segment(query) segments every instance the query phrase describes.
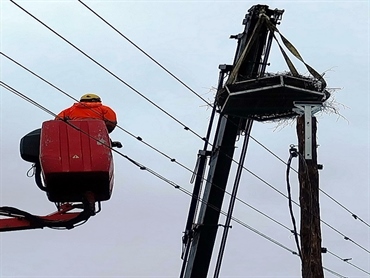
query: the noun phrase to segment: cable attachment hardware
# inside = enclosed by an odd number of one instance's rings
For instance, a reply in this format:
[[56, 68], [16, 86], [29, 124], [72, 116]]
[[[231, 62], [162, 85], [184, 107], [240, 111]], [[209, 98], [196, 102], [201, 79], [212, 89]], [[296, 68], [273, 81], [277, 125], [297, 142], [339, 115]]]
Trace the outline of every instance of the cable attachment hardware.
[[230, 225], [219, 224], [216, 226], [226, 228], [230, 228], [231, 230], [232, 226]]
[[289, 151], [291, 156], [293, 157], [297, 157], [298, 155], [298, 151], [295, 145], [291, 144], [290, 147]]
[[196, 176], [201, 175], [199, 176], [203, 176], [204, 172], [204, 169], [200, 174], [199, 171], [199, 167], [201, 163], [201, 159], [203, 164], [204, 163], [205, 163], [207, 158], [211, 156], [212, 152], [211, 151], [199, 150], [198, 155], [198, 156], [195, 168], [193, 172], [193, 174], [191, 178], [190, 183], [193, 183], [195, 180]]

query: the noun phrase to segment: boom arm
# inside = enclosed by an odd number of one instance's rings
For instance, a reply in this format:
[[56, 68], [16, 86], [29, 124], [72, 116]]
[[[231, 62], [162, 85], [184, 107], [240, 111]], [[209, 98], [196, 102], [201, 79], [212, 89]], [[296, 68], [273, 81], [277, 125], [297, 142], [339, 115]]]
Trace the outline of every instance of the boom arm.
[[[7, 207], [0, 207], [0, 215], [7, 217], [8, 218], [0, 218], [0, 232], [23, 230], [45, 228], [43, 227], [56, 228], [63, 228], [70, 229], [74, 227], [74, 225], [87, 220], [95, 213], [90, 210], [91, 206], [87, 204], [83, 206], [69, 203], [66, 203], [61, 205], [57, 211], [51, 214], [44, 216], [36, 216], [20, 210], [15, 208]], [[72, 210], [77, 208], [82, 208], [85, 210], [78, 212], [69, 212]]]

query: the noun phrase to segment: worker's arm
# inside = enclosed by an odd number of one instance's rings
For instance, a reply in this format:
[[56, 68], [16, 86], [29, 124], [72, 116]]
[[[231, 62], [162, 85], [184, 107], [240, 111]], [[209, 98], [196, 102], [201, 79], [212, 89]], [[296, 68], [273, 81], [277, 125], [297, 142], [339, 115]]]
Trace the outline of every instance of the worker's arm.
[[67, 109], [66, 109], [62, 111], [55, 117], [55, 120], [67, 120], [69, 119], [67, 115], [66, 116], [66, 112], [69, 110]]
[[116, 114], [112, 109], [107, 106], [103, 106], [103, 114], [105, 123], [107, 127], [108, 132], [111, 133], [115, 128], [117, 124], [117, 121]]

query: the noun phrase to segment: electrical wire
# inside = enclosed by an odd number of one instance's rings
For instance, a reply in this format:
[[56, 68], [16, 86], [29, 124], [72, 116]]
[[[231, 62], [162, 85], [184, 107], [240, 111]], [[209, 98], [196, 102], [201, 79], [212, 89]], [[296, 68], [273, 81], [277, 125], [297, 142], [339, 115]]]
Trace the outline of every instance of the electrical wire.
[[[353, 214], [352, 215], [356, 220], [358, 218], [357, 215]], [[180, 122], [179, 123], [183, 125], [186, 130], [188, 130], [188, 128]], [[50, 112], [52, 111], [48, 110], [44, 110], [44, 111], [49, 113]], [[25, 98], [28, 102], [30, 100], [26, 98]], [[198, 137], [202, 138], [203, 140], [203, 138], [198, 135]], [[21, 96], [23, 98], [25, 97], [20, 95], [18, 96]], [[171, 161], [174, 160], [169, 157], [171, 160]], [[110, 73], [111, 73], [109, 70], [107, 71]], [[103, 67], [103, 68], [107, 70], [107, 69]], [[0, 83], [5, 84], [3, 82]], [[156, 105], [154, 103], [151, 104]], [[127, 85], [124, 81], [123, 82]], [[11, 1], [11, 2], [15, 3], [12, 1]], [[39, 107], [39, 108], [43, 109], [40, 107]], [[32, 103], [31, 100], [30, 102]], [[156, 107], [158, 108], [157, 105]], [[89, 56], [88, 58], [90, 58]], [[33, 104], [35, 104], [34, 102]], [[47, 27], [47, 26], [46, 25], [46, 27]], [[85, 56], [86, 56], [86, 55], [85, 54]], [[116, 76], [115, 75], [115, 77], [116, 77]], [[130, 87], [130, 86], [129, 85], [129, 87]], [[132, 89], [133, 89], [133, 88], [132, 87]], [[134, 91], [135, 91], [135, 90], [134, 89]], [[144, 96], [144, 98], [145, 98], [145, 97]], [[36, 106], [37, 106], [37, 105], [36, 104]], [[162, 110], [162, 112], [163, 112], [163, 111]], [[164, 110], [164, 112], [165, 112], [165, 111]], [[54, 113], [54, 115], [55, 115], [55, 114]], [[170, 114], [170, 116], [171, 116], [171, 115]], [[176, 120], [176, 119], [175, 118], [175, 120]], [[194, 133], [194, 132], [193, 131], [193, 133]], [[333, 200], [334, 200], [334, 199], [333, 198]], [[338, 202], [338, 204], [339, 204], [339, 203]], [[350, 211], [349, 210], [349, 212], [350, 212]], [[235, 222], [235, 219], [234, 220]], [[236, 222], [237, 222], [237, 221], [236, 220]], [[344, 277], [344, 276], [343, 275], [343, 277]]]
[[[176, 183], [168, 179], [151, 169], [136, 161], [132, 159], [128, 156], [110, 147], [110, 149], [137, 166], [140, 170], [144, 170], [155, 176], [165, 182], [169, 184], [176, 189], [177, 189], [193, 198], [193, 194], [189, 191], [182, 187]], [[277, 241], [254, 228], [237, 218], [231, 216], [231, 219], [235, 222], [257, 234], [271, 242], [290, 252], [294, 255], [300, 256], [299, 254], [293, 250], [278, 241]], [[0, 80], [0, 85], [12, 93], [24, 99], [34, 105], [38, 108], [52, 115], [56, 115], [49, 110], [8, 85], [1, 81]], [[198, 201], [199, 201], [215, 210], [221, 212], [219, 213], [225, 216], [228, 214], [203, 200], [202, 198], [198, 197]], [[92, 136], [66, 121], [66, 123], [93, 139], [98, 141], [98, 139], [92, 137]], [[345, 277], [327, 268], [322, 267], [327, 271], [339, 277]], [[360, 270], [364, 270], [351, 263], [350, 264]], [[48, 225], [52, 228], [59, 228], [55, 225]], [[268, 218], [273, 220], [276, 223], [280, 223], [269, 216]], [[83, 219], [81, 219], [85, 221], [76, 225], [81, 225], [87, 221]], [[289, 228], [284, 225], [282, 226], [289, 230]], [[330, 252], [332, 254], [337, 257], [334, 253]], [[108, 145], [105, 146], [109, 147]]]
[[370, 224], [365, 221], [356, 214], [354, 213], [350, 210], [335, 199], [323, 190], [321, 188], [320, 191], [321, 192], [330, 199], [345, 210], [349, 213], [350, 213], [352, 217], [356, 220], [358, 220], [364, 224], [368, 227], [370, 228]]
[[[334, 202], [345, 210], [349, 213], [350, 213], [352, 217], [356, 220], [358, 220], [370, 228], [370, 224], [368, 223], [356, 214], [349, 209], [327, 193], [323, 190], [324, 189], [319, 188], [319, 191]], [[286, 162], [282, 159], [276, 154], [267, 147], [252, 136], [250, 136], [250, 138], [263, 148], [272, 155], [284, 164], [286, 165]], [[291, 168], [294, 172], [298, 173], [297, 169]]]
[[[141, 93], [126, 82], [120, 78], [108, 69], [70, 42], [33, 15], [13, 1], [9, 0], [40, 23], [73, 47], [88, 58], [101, 67], [124, 84], [132, 90], [138, 94], [157, 108], [168, 116], [170, 117], [181, 125], [182, 125], [185, 130], [188, 130], [201, 139], [205, 141], [205, 138], [201, 136], [184, 124], [162, 108]], [[163, 66], [151, 56], [122, 33], [112, 25], [83, 2], [79, 0], [78, 1], [82, 4], [99, 18], [133, 45], [144, 54], [179, 82], [196, 95], [200, 98], [208, 105], [213, 106], [182, 81]], [[354, 219], [358, 220], [367, 226], [370, 227], [368, 223], [347, 208], [321, 189], [319, 189], [321, 192], [344, 209], [351, 214]], [[251, 140], [252, 139], [278, 159], [285, 164], [285, 162], [270, 150], [257, 140], [251, 136]], [[168, 157], [172, 162], [174, 162], [172, 158]], [[117, 127], [126, 132], [128, 132], [119, 127]], [[292, 169], [296, 172], [298, 170]], [[140, 137], [136, 137], [140, 140]], [[146, 144], [145, 142], [142, 143]], [[147, 146], [151, 147], [150, 145]]]
[[[174, 162], [183, 168], [195, 175], [194, 171], [188, 167], [179, 162], [174, 158], [173, 158], [150, 144], [146, 142], [139, 136], [134, 135], [134, 134], [129, 131], [118, 125], [116, 127], [144, 144], [157, 152], [167, 158], [172, 162]], [[72, 99], [78, 102], [78, 100], [63, 90], [53, 84], [36, 73], [2, 52], [0, 52], [0, 54], [7, 58], [28, 72], [37, 77], [63, 94]], [[241, 199], [237, 197], [235, 198], [244, 205], [248, 207], [274, 222], [279, 225], [289, 230], [289, 228], [280, 222], [277, 221], [266, 214], [247, 203]], [[225, 190], [223, 190], [226, 194], [232, 196], [230, 195], [232, 194]], [[204, 178], [202, 180], [208, 182], [208, 180]], [[217, 185], [213, 185], [216, 186], [217, 188]]]
[[126, 86], [137, 94], [159, 110], [166, 115], [182, 126], [185, 130], [189, 131], [199, 138], [203, 140], [205, 140], [205, 138], [201, 136], [179, 120], [164, 109], [143, 94], [128, 83], [114, 73], [106, 67], [93, 58], [85, 52], [72, 43], [64, 37], [47, 25], [35, 16], [29, 12], [21, 6], [12, 0], [10, 0], [10, 1], [23, 11], [34, 19], [67, 43], [86, 57], [103, 69], [115, 78]]
[[[191, 169], [180, 163], [175, 159], [169, 156], [163, 152], [149, 144], [144, 141], [140, 136], [136, 136], [130, 132], [123, 128], [117, 125], [117, 129], [118, 128], [130, 135], [167, 158], [172, 162], [174, 162], [185, 169], [194, 174], [194, 173]], [[72, 96], [59, 88], [29, 69], [13, 59], [1, 52], [0, 54], [7, 58], [21, 67], [32, 74], [56, 89], [60, 92], [74, 100], [79, 101]], [[243, 169], [278, 193], [284, 197], [288, 199], [288, 196], [266, 181], [248, 169], [243, 165]], [[320, 221], [335, 231], [339, 234], [342, 235], [345, 240], [349, 240], [360, 248], [369, 253], [369, 250], [368, 250], [342, 233], [326, 222], [320, 218]], [[245, 202], [241, 199], [237, 197], [236, 200], [247, 206], [266, 217], [273, 221], [281, 226], [286, 227], [285, 225], [272, 219], [272, 218]], [[38, 106], [38, 104], [24, 95], [20, 94], [21, 97], [27, 100], [36, 106]], [[56, 117], [56, 114], [49, 110], [44, 112], [46, 112]], [[234, 163], [238, 164], [239, 162], [230, 157]], [[300, 206], [296, 201], [292, 201], [295, 205]], [[232, 194], [224, 190], [226, 194], [230, 195]], [[43, 109], [42, 106], [39, 108]]]
[[[78, 99], [74, 98], [74, 97], [42, 77], [12, 58], [2, 52], [0, 52], [0, 54], [19, 66], [28, 72], [40, 79], [63, 94], [72, 99], [78, 102]], [[117, 124], [117, 128], [123, 131], [141, 142], [157, 152], [162, 155], [169, 159], [171, 162], [175, 162], [176, 163], [193, 174], [195, 174], [192, 170], [179, 162], [174, 158], [173, 158], [146, 142], [139, 136], [134, 135], [134, 134], [118, 125]], [[289, 228], [280, 222], [277, 221], [266, 214], [247, 203], [241, 199], [237, 197], [236, 196], [236, 200], [237, 200], [243, 204], [267, 218], [279, 225], [285, 228], [289, 229]], [[226, 194], [227, 194], [231, 196], [231, 193], [230, 193], [225, 190], [224, 190]], [[57, 115], [53, 114], [51, 114], [55, 117]], [[207, 181], [209, 180], [207, 180], [203, 178], [203, 180]]]
[[[8, 89], [13, 90], [12, 92], [22, 98], [44, 111], [55, 117], [58, 115], [45, 108], [23, 94], [13, 89], [3, 82], [0, 81], [0, 85]], [[325, 221], [321, 219], [319, 220], [342, 236], [346, 240], [351, 242], [366, 252], [370, 253], [370, 251], [365, 248], [332, 226]], [[289, 198], [285, 194], [269, 183], [251, 171], [244, 166], [243, 167], [245, 170], [275, 191], [286, 198]], [[273, 221], [281, 226], [287, 227], [281, 223], [277, 222], [267, 215], [250, 205], [245, 202], [239, 198], [235, 198], [240, 202]], [[170, 158], [172, 162], [176, 163], [193, 173], [191, 169], [178, 162], [174, 159], [166, 155], [166, 157]], [[148, 144], [146, 144], [156, 151], [157, 149]], [[300, 207], [298, 203], [292, 200], [293, 203]], [[141, 137], [135, 137], [140, 141], [142, 141]], [[132, 134], [122, 128], [121, 129], [129, 134]], [[228, 196], [232, 194], [226, 191], [225, 191]], [[70, 95], [63, 91], [65, 95], [69, 96]], [[239, 163], [238, 162], [234, 160], [235, 163]], [[58, 87], [58, 91], [61, 91]], [[163, 153], [158, 150], [160, 153], [165, 154]], [[117, 150], [112, 150], [115, 151]]]
[[[142, 137], [134, 135], [134, 134], [119, 125], [116, 125], [116, 127], [129, 135], [134, 138], [141, 142], [147, 146], [170, 160], [170, 161], [175, 163], [187, 170], [191, 172], [193, 172], [192, 170], [179, 162], [174, 158], [161, 151], [157, 148], [143, 140]], [[58, 87], [28, 68], [23, 65], [14, 59], [10, 57], [2, 52], [0, 52], [0, 55], [2, 55], [8, 59], [28, 72], [35, 76], [55, 89], [61, 93], [77, 102], [79, 102], [79, 100], [74, 97]], [[100, 113], [90, 107], [87, 107], [96, 113], [96, 115]], [[56, 114], [52, 116], [56, 117]]]
[[195, 95], [208, 105], [208, 106], [213, 107], [213, 105], [206, 100], [175, 75], [155, 59], [141, 48], [135, 43], [116, 28], [110, 23], [106, 20], [90, 7], [87, 4], [80, 0], [78, 0], [78, 1], [101, 20], [126, 40], [142, 53], [156, 64], [172, 77], [186, 88]]
[[[166, 157], [172, 162], [176, 163], [185, 169], [194, 174], [193, 170], [192, 170], [179, 162], [176, 159], [172, 158], [168, 155], [154, 147], [148, 143], [145, 142], [140, 136], [136, 136], [127, 130], [117, 125], [117, 127], [131, 136], [135, 138], [157, 152]], [[42, 80], [65, 95], [76, 101], [78, 101], [78, 100], [58, 87], [54, 85], [50, 82], [40, 76], [23, 65], [1, 52], [0, 53], [0, 54], [7, 58], [29, 72]], [[237, 197], [236, 196], [236, 200], [247, 206], [253, 210], [274, 222], [279, 225], [289, 230], [289, 228], [280, 222], [272, 218], [266, 214]], [[20, 96], [24, 96], [27, 101], [28, 98], [15, 90], [13, 92]], [[56, 117], [56, 113], [49, 113], [48, 111], [44, 111], [52, 115], [52, 116]], [[232, 195], [228, 191], [224, 190], [226, 194], [231, 196]], [[203, 180], [207, 181], [207, 180], [203, 178]], [[284, 195], [282, 192], [280, 193]], [[34, 104], [33, 102], [30, 103]]]
[[[168, 155], [149, 144], [144, 141], [141, 137], [135, 135], [121, 127], [117, 125], [117, 127], [138, 140], [151, 148], [169, 159], [182, 167], [187, 170], [194, 174], [193, 170], [184, 165]], [[0, 85], [9, 90], [13, 93], [28, 101], [46, 112], [54, 117], [58, 116], [49, 110], [40, 105], [23, 94], [1, 81], [0, 80]], [[3, 53], [0, 52], [3, 55], [19, 65], [26, 70], [36, 76], [67, 96], [75, 100], [76, 99], [64, 91], [54, 85], [40, 76], [35, 73], [9, 57]], [[266, 214], [237, 197], [236, 196], [236, 200], [247, 206], [253, 210], [274, 222], [279, 225], [289, 230], [289, 228], [280, 222], [272, 218]], [[227, 195], [232, 195], [228, 191], [224, 190]], [[206, 181], [206, 179], [202, 179]]]
[[[36, 20], [51, 31], [62, 39], [73, 47], [92, 61], [98, 65], [105, 70], [124, 84], [138, 94], [149, 102], [168, 116], [170, 117], [184, 127], [185, 130], [188, 130], [201, 139], [204, 140], [205, 138], [196, 133], [177, 119], [156, 104], [138, 91], [126, 82], [120, 78], [108, 69], [73, 44], [44, 23], [29, 12], [19, 5], [12, 0], [9, 0], [18, 7]], [[250, 171], [243, 166], [244, 170], [245, 169], [254, 176], [256, 177], [272, 188], [279, 193], [286, 197], [283, 193], [278, 190]], [[346, 240], [349, 240], [367, 252], [370, 253], [370, 251], [363, 247], [341, 233], [339, 234], [343, 235]], [[325, 224], [332, 228], [334, 228], [326, 223], [326, 222], [322, 221]], [[338, 232], [338, 230], [334, 229], [332, 230], [334, 230]], [[234, 159], [233, 161], [237, 163]]]
[[[141, 169], [139, 170], [144, 170], [155, 176], [165, 182], [169, 184], [173, 187], [192, 197], [193, 197], [191, 192], [182, 187], [176, 183], [166, 178], [150, 168], [147, 167], [119, 151], [112, 149], [114, 151], [124, 158], [125, 158], [129, 161], [135, 165]], [[2, 86], [9, 91], [26, 100], [40, 109], [54, 116], [57, 115], [36, 102], [25, 96], [25, 95], [1, 81], [0, 82], [0, 86]], [[242, 221], [232, 216], [232, 220], [247, 228], [265, 238], [283, 248], [295, 254], [297, 253], [284, 245], [276, 241], [255, 229], [248, 225]], [[215, 207], [210, 204], [206, 204], [205, 200], [198, 198], [199, 201], [214, 209], [219, 211], [222, 214], [226, 216], [227, 213]], [[64, 121], [67, 123], [69, 121]], [[82, 130], [79, 131], [83, 132]], [[84, 134], [88, 135], [87, 133]]]
[[289, 180], [289, 175], [291, 163], [292, 159], [298, 155], [293, 151], [291, 149], [290, 154], [290, 156], [288, 160], [286, 174], [287, 189], [288, 195], [288, 201], [290, 214], [293, 226], [293, 231], [296, 244], [299, 255], [302, 261], [302, 255], [301, 248], [299, 242], [297, 230], [296, 223], [295, 219], [292, 205], [291, 188]]
[[[160, 67], [166, 72], [180, 83], [190, 91], [202, 100], [208, 105], [212, 107], [213, 105], [206, 100], [202, 97], [176, 76], [145, 51], [116, 28], [110, 23], [90, 7], [87, 4], [80, 0], [78, 1], [101, 20], [105, 23], [126, 40], [146, 56]], [[357, 215], [355, 214], [324, 191], [321, 189], [319, 189], [321, 192], [348, 212], [352, 215], [353, 218], [360, 221], [367, 226], [370, 227], [370, 224], [369, 224]], [[249, 137], [283, 163], [286, 164], [284, 160], [282, 159], [261, 143], [252, 136]], [[292, 168], [292, 170], [298, 173], [298, 171]]]
[[63, 94], [72, 99], [76, 101], [77, 102], [79, 102], [79, 100], [75, 98], [71, 95], [62, 90], [56, 86], [39, 75], [29, 69], [17, 61], [10, 57], [4, 53], [0, 51], [0, 55], [1, 55], [8, 59], [17, 65], [33, 75], [40, 79], [44, 82], [46, 83]]
[[[285, 245], [265, 234], [261, 232], [237, 218], [232, 216], [231, 219], [243, 227], [253, 232], [269, 241], [291, 253], [294, 255], [299, 256], [299, 254], [295, 251]], [[177, 189], [184, 193], [193, 198], [193, 194], [189, 191], [182, 187], [176, 183], [164, 177], [156, 172], [145, 166], [135, 161], [136, 166], [140, 167], [141, 170], [145, 170], [165, 182], [169, 184], [176, 189]], [[217, 211], [222, 215], [227, 216], [227, 212], [224, 211], [206, 202], [202, 198], [198, 197], [198, 201]], [[347, 277], [325, 267], [323, 269], [339, 277], [346, 278]], [[132, 163], [135, 160], [131, 160]]]
[[[122, 79], [94, 59], [79, 48], [73, 44], [50, 27], [44, 23], [32, 14], [12, 0], [9, 0], [19, 8], [29, 15], [44, 26], [66, 42], [85, 56], [102, 68], [129, 88], [146, 100], [158, 109], [171, 118], [181, 125], [182, 125], [185, 130], [189, 130], [191, 132], [199, 138], [205, 141], [205, 138], [201, 136], [180, 121], [148, 98], [137, 90]], [[278, 190], [267, 183], [263, 181], [265, 183], [280, 194], [286, 197], [283, 193]], [[249, 173], [256, 177], [258, 177], [250, 171], [244, 167]], [[356, 219], [358, 219], [357, 215], [353, 214], [351, 215]], [[368, 249], [362, 248], [366, 251], [370, 253]], [[239, 163], [237, 161], [233, 160], [235, 163]], [[258, 178], [259, 179], [262, 181], [262, 179]]]
[[14, 89], [5, 83], [1, 81], [0, 82], [0, 86], [1, 86], [10, 91], [14, 94], [25, 100], [29, 102], [40, 109], [47, 113], [56, 117], [57, 115], [48, 109], [38, 103], [25, 95]]
[[353, 267], [363, 272], [364, 273], [369, 275], [370, 277], [370, 272], [365, 270], [364, 269], [357, 266], [350, 262], [351, 259], [344, 259], [339, 256], [328, 250], [327, 249], [327, 253], [328, 253], [342, 261], [349, 264]]
[[343, 278], [348, 278], [350, 277], [344, 276], [336, 272], [325, 267], [323, 267], [323, 269], [332, 274], [338, 277]]

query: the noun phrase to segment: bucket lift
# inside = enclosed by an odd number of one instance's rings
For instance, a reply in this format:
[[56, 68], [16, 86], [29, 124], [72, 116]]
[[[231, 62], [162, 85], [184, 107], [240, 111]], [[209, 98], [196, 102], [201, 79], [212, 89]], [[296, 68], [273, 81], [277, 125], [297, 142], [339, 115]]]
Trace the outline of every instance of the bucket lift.
[[[46, 192], [48, 199], [56, 204], [57, 212], [44, 216], [35, 216], [29, 213], [10, 207], [0, 207], [0, 215], [7, 218], [0, 218], [0, 231], [8, 231], [41, 228], [45, 227], [56, 228], [72, 228], [77, 224], [86, 221], [101, 210], [100, 202], [110, 199], [113, 187], [113, 158], [111, 149], [112, 145], [104, 121], [92, 119], [86, 120], [75, 120], [66, 122], [58, 120], [53, 120], [44, 122], [41, 129], [37, 129], [29, 133], [22, 138], [20, 144], [20, 153], [22, 158], [27, 161], [33, 163], [35, 179], [36, 183], [40, 189]], [[73, 213], [72, 210], [81, 210]]]

